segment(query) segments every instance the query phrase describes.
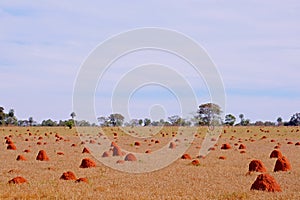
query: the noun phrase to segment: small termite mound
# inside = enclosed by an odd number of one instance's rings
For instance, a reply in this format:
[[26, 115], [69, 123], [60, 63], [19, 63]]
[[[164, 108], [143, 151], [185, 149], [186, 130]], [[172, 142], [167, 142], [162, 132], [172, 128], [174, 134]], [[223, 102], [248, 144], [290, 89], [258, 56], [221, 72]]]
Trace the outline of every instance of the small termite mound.
[[47, 155], [45, 150], [40, 150], [38, 153], [37, 158], [36, 156], [36, 160], [43, 161], [49, 161], [49, 157]]
[[222, 144], [221, 148], [222, 150], [226, 150], [231, 149], [231, 145], [228, 143], [224, 144]]
[[263, 161], [257, 160], [252, 160], [249, 165], [249, 172], [266, 172], [266, 169], [263, 163], [261, 162]]
[[26, 156], [20, 155], [18, 155], [16, 159], [18, 161], [25, 161], [28, 160], [24, 157]]
[[284, 156], [280, 157], [279, 157], [276, 162], [274, 169], [274, 172], [283, 171], [289, 171], [291, 170], [291, 166], [289, 160]]
[[135, 155], [131, 153], [130, 153], [126, 155], [124, 160], [127, 161], [137, 161], [137, 159]]
[[77, 183], [81, 183], [81, 182], [85, 183], [89, 183], [88, 179], [86, 178], [79, 178], [74, 182]]
[[80, 168], [87, 168], [96, 167], [96, 163], [92, 160], [88, 158], [84, 158], [86, 159], [83, 159], [81, 163]]
[[276, 149], [272, 151], [270, 155], [270, 158], [278, 158], [282, 157], [282, 153], [278, 150]]
[[8, 181], [9, 184], [20, 184], [25, 183], [28, 181], [26, 179], [20, 176], [19, 176], [17, 177], [16, 177]]
[[183, 154], [181, 157], [181, 159], [191, 160], [192, 158], [189, 154], [185, 153], [187, 154]]
[[82, 153], [86, 153], [90, 154], [90, 150], [87, 148], [85, 146], [82, 152]]
[[72, 171], [66, 171], [68, 172], [64, 172], [60, 178], [60, 179], [65, 180], [77, 180], [76, 176], [75, 175]]

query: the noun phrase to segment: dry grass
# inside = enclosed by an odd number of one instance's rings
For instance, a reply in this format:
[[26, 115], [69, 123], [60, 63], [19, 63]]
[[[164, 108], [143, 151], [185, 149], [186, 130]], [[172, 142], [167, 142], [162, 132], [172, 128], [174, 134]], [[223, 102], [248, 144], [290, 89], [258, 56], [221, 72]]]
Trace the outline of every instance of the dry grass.
[[[153, 127], [139, 128], [134, 129], [128, 128], [134, 136], [146, 134], [152, 138], [142, 138], [130, 137], [119, 128], [101, 130], [97, 128], [85, 128], [75, 129], [35, 127], [26, 128], [14, 127], [0, 127], [1, 140], [0, 149], [0, 159], [2, 163], [0, 167], [0, 199], [218, 199], [222, 200], [241, 199], [300, 199], [300, 146], [295, 146], [296, 142], [300, 141], [300, 132], [295, 132], [300, 127], [227, 127], [225, 132], [217, 142], [216, 150], [209, 153], [205, 159], [200, 159], [200, 166], [191, 166], [191, 160], [179, 159], [166, 168], [149, 173], [133, 174], [117, 171], [105, 166], [101, 162], [96, 162], [97, 166], [93, 168], [83, 169], [79, 167], [83, 158], [90, 158], [96, 161], [91, 154], [82, 154], [83, 146], [78, 135], [83, 134], [89, 134], [90, 139], [97, 143], [98, 133], [104, 133], [112, 140], [116, 141], [124, 149], [134, 152], [144, 152], [149, 149], [153, 152], [163, 145], [168, 145], [173, 134], [177, 131], [176, 127], [165, 127], [159, 134], [154, 135], [155, 131]], [[252, 159], [259, 159], [264, 163], [268, 173], [272, 175], [280, 185], [283, 192], [279, 193], [272, 193], [257, 191], [250, 191], [250, 187], [259, 173], [247, 175], [248, 165]], [[270, 154], [279, 141], [281, 144], [280, 151], [288, 158], [292, 166], [292, 170], [288, 172], [273, 172], [276, 159], [269, 159]], [[205, 135], [205, 128], [197, 130], [197, 136], [190, 147], [186, 152], [191, 155], [192, 159], [196, 159], [199, 153], [199, 148]], [[60, 180], [60, 175], [67, 171], [73, 171], [77, 177], [86, 177], [90, 183], [75, 183], [75, 181], [68, 181]], [[29, 183], [19, 185], [9, 185], [8, 181], [17, 176], [23, 176]], [[10, 135], [18, 150], [7, 150], [4, 137]], [[49, 157], [50, 161], [36, 161], [36, 156], [40, 149], [44, 149]], [[235, 143], [241, 142], [247, 146], [246, 153], [242, 154]], [[229, 143], [233, 149], [221, 150], [220, 146], [225, 143]], [[28, 159], [22, 162], [15, 160], [20, 153]], [[60, 135], [65, 140], [56, 141], [55, 133]], [[219, 156], [225, 156], [227, 160], [220, 160]], [[29, 149], [30, 153], [24, 153], [24, 149]], [[57, 152], [64, 152], [64, 155], [58, 155]], [[133, 145], [139, 141], [140, 146]], [[260, 139], [265, 135], [267, 139]], [[270, 142], [273, 138], [277, 142]], [[161, 143], [154, 143], [158, 139]], [[287, 144], [291, 140], [294, 144]], [[118, 136], [114, 139], [115, 132]], [[44, 138], [39, 140], [40, 135]], [[36, 144], [40, 141], [41, 145]]]

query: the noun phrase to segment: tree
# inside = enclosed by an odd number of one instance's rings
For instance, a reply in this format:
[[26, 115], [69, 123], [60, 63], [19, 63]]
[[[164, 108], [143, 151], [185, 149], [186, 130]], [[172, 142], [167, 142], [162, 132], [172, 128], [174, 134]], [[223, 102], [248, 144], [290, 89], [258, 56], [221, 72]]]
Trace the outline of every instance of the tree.
[[198, 115], [196, 116], [198, 120], [199, 125], [217, 125], [221, 124], [221, 114], [222, 112], [220, 106], [216, 104], [212, 103], [205, 103], [207, 104], [202, 104], [199, 106]]
[[235, 116], [231, 114], [227, 114], [225, 117], [225, 124], [231, 126], [233, 126], [236, 120], [236, 117]]
[[277, 121], [277, 125], [280, 126], [284, 125], [283, 124], [283, 119], [280, 117], [278, 117], [276, 121]]
[[242, 114], [239, 115], [240, 120], [240, 124], [238, 125], [244, 126], [248, 126], [250, 123], [250, 119], [244, 119], [244, 115]]
[[4, 124], [4, 121], [5, 117], [4, 108], [2, 107], [0, 107], [0, 125]]
[[134, 127], [139, 125], [139, 120], [137, 119], [131, 119], [129, 123], [127, 124], [130, 126]]
[[41, 125], [44, 126], [57, 126], [57, 122], [55, 121], [53, 121], [50, 119], [46, 120], [43, 120]]
[[108, 118], [109, 119], [109, 123], [113, 126], [122, 126], [124, 121], [124, 116], [120, 114], [116, 113], [115, 114], [111, 114]]
[[244, 119], [244, 114], [240, 114], [239, 116], [240, 120], [240, 124], [242, 124], [242, 122]]
[[66, 120], [65, 124], [68, 128], [69, 126], [69, 130], [70, 128], [71, 130], [74, 125], [74, 121], [75, 120], [71, 119], [67, 121]]
[[109, 121], [108, 117], [100, 116], [102, 117], [98, 117], [97, 119], [101, 127], [102, 126], [109, 126]]
[[33, 117], [29, 117], [28, 122], [30, 127], [31, 125], [32, 127], [33, 120], [34, 122]]
[[173, 115], [173, 116], [168, 117], [168, 119], [171, 124], [171, 125], [176, 126], [178, 126], [180, 123], [182, 119], [180, 119], [182, 118], [177, 115]]
[[260, 121], [257, 121], [253, 124], [256, 126], [264, 126], [264, 122]]
[[300, 126], [300, 113], [296, 113], [293, 115], [292, 116], [288, 124], [292, 126]]
[[72, 112], [70, 115], [72, 119], [74, 119], [76, 115], [75, 112]]
[[8, 117], [12, 117], [13, 119], [14, 115], [14, 109], [10, 109], [8, 115]]
[[151, 120], [147, 118], [145, 118], [144, 121], [144, 126], [149, 126], [151, 124]]
[[14, 114], [14, 109], [10, 109], [8, 113], [9, 114], [5, 114], [5, 121], [6, 125], [16, 125], [16, 126], [18, 125], [18, 121]]
[[264, 126], [275, 126], [275, 123], [270, 121], [265, 121], [264, 124]]
[[138, 123], [141, 127], [143, 123], [143, 121], [144, 120], [140, 119], [139, 118]]

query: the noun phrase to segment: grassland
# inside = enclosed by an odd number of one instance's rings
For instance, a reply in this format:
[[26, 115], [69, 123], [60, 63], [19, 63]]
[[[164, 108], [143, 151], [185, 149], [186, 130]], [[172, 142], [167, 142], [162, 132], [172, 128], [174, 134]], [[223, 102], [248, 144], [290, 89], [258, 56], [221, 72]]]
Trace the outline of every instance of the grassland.
[[[232, 199], [300, 199], [300, 146], [295, 146], [295, 143], [300, 141], [300, 127], [224, 127], [222, 134], [215, 147], [206, 157], [200, 159], [200, 165], [196, 166], [192, 165], [190, 160], [178, 159], [167, 167], [159, 170], [147, 173], [135, 174], [118, 171], [104, 165], [91, 155], [82, 153], [84, 146], [83, 142], [87, 144], [102, 145], [98, 140], [99, 135], [103, 135], [112, 141], [116, 141], [122, 148], [128, 151], [144, 153], [147, 149], [154, 152], [170, 142], [172, 136], [177, 134], [177, 127], [166, 127], [155, 135], [152, 127], [127, 128], [135, 136], [141, 133], [151, 133], [151, 138], [138, 138], [126, 135], [120, 128], [107, 128], [102, 130], [98, 128], [84, 128], [76, 129], [41, 127], [0, 127], [1, 140], [0, 151], [0, 199], [219, 199], [223, 200]], [[251, 185], [259, 173], [247, 175], [249, 162], [254, 159], [258, 159], [262, 161], [270, 174], [274, 177], [281, 187], [282, 192], [276, 193], [250, 190]], [[280, 150], [289, 160], [292, 166], [292, 170], [288, 172], [273, 172], [276, 159], [269, 159], [270, 152], [280, 143]], [[196, 159], [199, 154], [199, 149], [206, 134], [206, 128], [201, 128], [194, 133], [195, 137], [186, 152]], [[90, 183], [76, 183], [72, 181], [61, 180], [60, 176], [67, 171], [73, 171], [77, 177], [86, 177]], [[90, 158], [96, 161], [97, 167], [84, 169], [79, 167], [83, 158]], [[8, 181], [17, 176], [21, 176], [27, 179], [28, 183], [18, 185], [8, 184]], [[35, 159], [39, 150], [44, 149], [50, 157], [50, 161], [39, 161]], [[7, 150], [5, 137], [10, 137], [16, 146], [18, 150]], [[221, 150], [220, 146], [224, 143], [229, 143], [233, 149]], [[237, 146], [241, 143], [246, 145], [246, 153], [241, 153]], [[26, 157], [27, 161], [17, 161], [16, 157], [21, 154]], [[218, 159], [221, 156], [226, 156], [225, 160]], [[83, 135], [89, 137], [81, 141]], [[25, 154], [25, 148], [31, 151]], [[138, 141], [140, 146], [133, 145]], [[57, 155], [61, 151], [65, 155]], [[154, 143], [157, 139], [160, 143]], [[124, 167], [128, 164], [124, 163]]]

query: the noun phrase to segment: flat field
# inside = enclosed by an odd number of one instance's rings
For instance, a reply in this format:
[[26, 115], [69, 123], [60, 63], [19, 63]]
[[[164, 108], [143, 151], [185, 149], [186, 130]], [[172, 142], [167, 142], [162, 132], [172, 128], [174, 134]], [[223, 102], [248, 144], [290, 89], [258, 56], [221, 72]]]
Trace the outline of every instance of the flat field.
[[[177, 127], [165, 127], [156, 134], [155, 127], [148, 127], [126, 128], [133, 136], [124, 133], [120, 127], [111, 128], [87, 127], [70, 129], [59, 127], [0, 127], [1, 142], [0, 147], [0, 199], [218, 199], [222, 200], [235, 199], [300, 199], [300, 146], [295, 145], [300, 139], [300, 127], [224, 127], [220, 138], [216, 141], [215, 150], [211, 150], [204, 158], [197, 158], [206, 133], [206, 127], [201, 127], [195, 131], [185, 127], [183, 131], [192, 131], [193, 140], [177, 140], [175, 149], [167, 148], [170, 153], [184, 144], [187, 148], [186, 152], [192, 157], [192, 160], [182, 159], [180, 157], [168, 166], [152, 172], [142, 173], [129, 173], [111, 168], [98, 161], [97, 156], [101, 157], [103, 152], [93, 151], [94, 147], [104, 145], [103, 140], [115, 141], [122, 150], [131, 152], [145, 154], [146, 151], [150, 151], [149, 155], [153, 154], [165, 146], [169, 147], [170, 141], [180, 134]], [[267, 192], [249, 190], [252, 184], [260, 173], [247, 174], [249, 163], [255, 159], [261, 160], [269, 173], [281, 187], [282, 192]], [[291, 162], [292, 170], [285, 172], [273, 172], [276, 159], [268, 157], [276, 145], [283, 154]], [[116, 159], [112, 161], [117, 167], [127, 169], [140, 162], [139, 157], [133, 162], [127, 161], [117, 164], [115, 160], [124, 160], [125, 154], [121, 156], [112, 156], [104, 159]], [[77, 178], [84, 177], [88, 179], [88, 183], [83, 182], [77, 183], [72, 180], [60, 180], [61, 175], [67, 171], [72, 171]], [[96, 162], [96, 168], [79, 168], [83, 158], [90, 158]], [[23, 176], [28, 182], [23, 184], [8, 184], [8, 181], [17, 176]], [[45, 150], [50, 161], [36, 161], [39, 150]], [[5, 137], [10, 139], [16, 145], [16, 150], [8, 150]], [[221, 145], [228, 142], [232, 148], [227, 150], [222, 150]], [[93, 154], [81, 153], [85, 145], [91, 150]], [[27, 159], [24, 161], [16, 161], [17, 155], [22, 155]], [[193, 159], [199, 159], [200, 165], [192, 165]], [[240, 144], [244, 144], [247, 148], [243, 150], [238, 148]], [[226, 159], [219, 159], [222, 155]], [[144, 137], [135, 137], [139, 135]]]

